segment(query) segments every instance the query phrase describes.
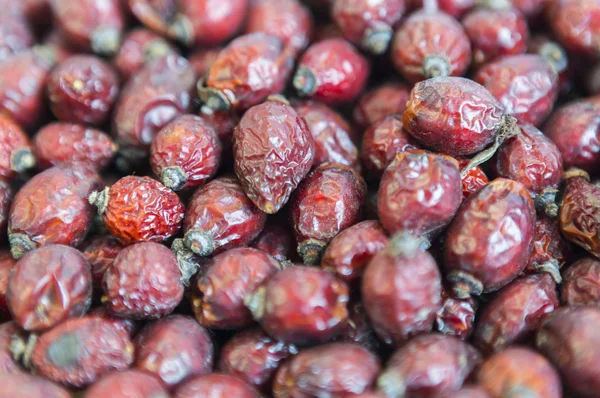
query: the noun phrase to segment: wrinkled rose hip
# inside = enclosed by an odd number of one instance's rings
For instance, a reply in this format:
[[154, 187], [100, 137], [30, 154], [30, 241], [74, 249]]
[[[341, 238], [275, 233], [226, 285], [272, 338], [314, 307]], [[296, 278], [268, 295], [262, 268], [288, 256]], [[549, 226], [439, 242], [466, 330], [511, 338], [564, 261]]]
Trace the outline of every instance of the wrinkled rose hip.
[[251, 246], [264, 252], [270, 255], [277, 260], [281, 262], [288, 260], [293, 259], [296, 251], [296, 246], [294, 237], [287, 225], [276, 223], [267, 223], [267, 224], [260, 234], [251, 244]]
[[592, 58], [598, 57], [600, 53], [600, 25], [598, 22], [600, 19], [600, 3], [596, 0], [559, 0], [551, 3], [548, 14], [548, 20], [553, 33], [556, 35], [565, 48], [573, 52]]
[[561, 302], [565, 305], [569, 306], [582, 305], [588, 305], [600, 303], [600, 261], [593, 258], [584, 258], [569, 266], [569, 267], [563, 275], [563, 281], [561, 287]]
[[435, 326], [436, 330], [443, 334], [455, 337], [464, 340], [469, 338], [474, 329], [475, 317], [478, 307], [478, 302], [472, 297], [468, 297], [463, 299], [455, 298], [444, 289], [442, 292], [442, 304], [436, 315]]
[[543, 215], [537, 215], [533, 245], [533, 249], [527, 265], [524, 271], [527, 274], [546, 272], [550, 273], [555, 281], [560, 282], [561, 278], [559, 270], [564, 264], [571, 252], [569, 244], [561, 233], [560, 226], [560, 221], [558, 217], [554, 218], [550, 218]]
[[[477, 167], [472, 168], [465, 173], [462, 173], [461, 177], [462, 181], [463, 198], [467, 199], [466, 198], [477, 191], [482, 187], [488, 184], [489, 180], [487, 176], [483, 170], [479, 166], [475, 166]], [[459, 166], [462, 171], [470, 163], [470, 159], [466, 158], [461, 158], [463, 159], [459, 159]]]
[[79, 248], [88, 261], [90, 265], [94, 287], [100, 287], [103, 276], [107, 269], [111, 265], [118, 254], [124, 247], [123, 245], [110, 235], [104, 235], [102, 236], [96, 236], [84, 242]]
[[387, 116], [398, 114], [403, 114], [410, 94], [410, 86], [400, 83], [390, 82], [369, 90], [362, 94], [353, 111], [354, 122], [358, 123], [360, 127], [366, 128]]
[[212, 373], [207, 375], [197, 377], [178, 387], [172, 396], [175, 398], [196, 398], [200, 397], [223, 398], [235, 397], [238, 398], [260, 398], [260, 394], [252, 387], [236, 377], [216, 373]]
[[31, 168], [37, 163], [31, 149], [29, 139], [21, 127], [8, 116], [0, 114], [0, 178], [7, 180], [12, 180], [20, 173], [24, 172]]
[[157, 379], [148, 374], [134, 370], [125, 370], [123, 371], [111, 373], [101, 378], [85, 391], [85, 398], [103, 398], [107, 397], [116, 398], [168, 398], [169, 396], [167, 392]]
[[25, 18], [18, 15], [7, 15], [10, 13], [3, 13], [0, 17], [0, 62], [5, 60], [11, 56], [27, 49], [31, 47], [35, 41], [33, 34]]

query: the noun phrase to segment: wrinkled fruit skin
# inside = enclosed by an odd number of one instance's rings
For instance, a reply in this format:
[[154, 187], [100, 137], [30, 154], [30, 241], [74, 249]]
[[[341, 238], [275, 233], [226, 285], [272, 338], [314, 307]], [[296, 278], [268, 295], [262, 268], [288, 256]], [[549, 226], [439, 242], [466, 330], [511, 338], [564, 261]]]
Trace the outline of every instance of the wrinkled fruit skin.
[[85, 398], [103, 398], [107, 397], [116, 398], [148, 397], [155, 398], [168, 398], [168, 393], [160, 384], [157, 379], [145, 373], [134, 370], [124, 370], [124, 371], [112, 373], [100, 379], [85, 391]]
[[472, 154], [480, 151], [492, 142], [502, 123], [504, 112], [502, 105], [482, 86], [470, 80], [458, 77], [439, 77], [426, 80], [416, 84], [411, 93], [403, 119], [403, 124], [406, 131], [429, 148], [453, 156], [460, 156]]
[[287, 202], [292, 192], [311, 169], [315, 153], [315, 147], [313, 138], [305, 121], [295, 112], [293, 108], [278, 101], [267, 101], [248, 110], [244, 115], [234, 132], [234, 141], [233, 146], [235, 171], [246, 194], [257, 206], [266, 213], [271, 214], [278, 212]]
[[[449, 280], [454, 283], [454, 292], [463, 298], [469, 293], [477, 295], [483, 292], [493, 292], [513, 280], [525, 268], [531, 253], [535, 227], [535, 209], [530, 194], [522, 184], [512, 180], [498, 178], [467, 198], [448, 229], [444, 252], [445, 264]], [[466, 283], [465, 278], [473, 280]]]
[[406, 103], [409, 97], [411, 89], [409, 86], [401, 83], [390, 82], [377, 87], [366, 92], [361, 96], [353, 111], [354, 122], [358, 123], [361, 128], [367, 128], [385, 117], [397, 114], [403, 114], [406, 108]]
[[136, 357], [135, 366], [138, 370], [143, 371], [154, 376], [164, 384], [170, 388], [180, 384], [194, 377], [210, 373], [213, 365], [213, 345], [209, 333], [192, 318], [179, 315], [174, 315], [154, 322], [143, 328], [134, 340]]
[[525, 269], [525, 273], [530, 274], [542, 271], [547, 264], [555, 262], [559, 268], [563, 266], [571, 253], [571, 249], [569, 243], [561, 233], [560, 226], [560, 221], [558, 217], [554, 218], [549, 218], [542, 215], [537, 216], [533, 245], [533, 249], [528, 263]]
[[6, 374], [0, 375], [0, 382], [4, 386], [0, 394], [0, 398], [28, 397], [29, 398], [71, 398], [70, 392], [62, 387], [44, 378], [23, 373], [18, 374]]
[[463, 199], [461, 178], [458, 161], [450, 157], [421, 151], [399, 153], [395, 159], [388, 167], [382, 177], [379, 188], [377, 205], [380, 222], [387, 232], [391, 234], [401, 231], [408, 231], [418, 236], [432, 237], [451, 222]]
[[464, 340], [468, 339], [471, 335], [473, 331], [476, 317], [476, 312], [478, 308], [478, 302], [472, 297], [468, 297], [464, 299], [455, 298], [444, 289], [442, 292], [442, 304], [436, 315], [435, 325], [434, 328], [441, 333], [447, 335], [455, 337]]
[[143, 242], [128, 246], [122, 249], [104, 275], [102, 284], [105, 296], [103, 300], [110, 313], [119, 317], [135, 319], [156, 319], [171, 313], [183, 298], [184, 286], [181, 280], [182, 276], [175, 254], [165, 246], [152, 242]]
[[554, 33], [566, 49], [593, 58], [598, 56], [600, 52], [600, 9], [600, 2], [596, 0], [561, 0], [552, 3], [549, 14], [548, 20]]
[[204, 397], [225, 398], [229, 397], [244, 398], [260, 398], [259, 393], [250, 386], [237, 378], [229, 375], [223, 375], [214, 373], [203, 376], [197, 377], [184, 384], [177, 389], [173, 395], [173, 398], [193, 398]]
[[332, 343], [322, 346], [308, 349], [303, 351], [281, 366], [277, 373], [273, 386], [273, 397], [306, 398], [317, 396], [329, 396], [333, 397], [350, 396], [364, 392], [371, 386], [380, 370], [380, 365], [376, 356], [369, 351], [357, 345], [346, 343]]
[[100, 287], [103, 276], [107, 269], [111, 265], [118, 254], [124, 247], [113, 237], [109, 235], [104, 235], [102, 236], [96, 236], [84, 242], [79, 248], [88, 261], [90, 266], [94, 287]]
[[6, 320], [11, 318], [7, 302], [7, 298], [8, 282], [10, 274], [12, 269], [16, 263], [12, 256], [8, 250], [0, 250], [0, 320]]
[[569, 267], [563, 275], [563, 281], [561, 287], [561, 302], [567, 306], [584, 305], [590, 305], [600, 303], [600, 261], [593, 258], [584, 258], [569, 266]]
[[0, 180], [0, 239], [4, 240], [6, 236], [10, 207], [14, 194], [14, 190], [7, 182]]
[[35, 163], [35, 159], [31, 159], [30, 164], [25, 163], [20, 160], [20, 155], [31, 156], [31, 151], [29, 139], [26, 134], [17, 123], [16, 123], [7, 115], [0, 114], [0, 178], [4, 180], [12, 180], [21, 172], [32, 167]]
[[522, 396], [557, 398], [562, 397], [562, 389], [559, 375], [545, 357], [527, 348], [513, 347], [494, 355], [485, 361], [478, 371], [476, 377], [478, 384], [484, 387], [493, 397]]
[[375, 330], [381, 340], [388, 344], [399, 345], [412, 336], [430, 331], [432, 327], [441, 304], [441, 276], [434, 258], [430, 254], [419, 247], [420, 241], [406, 233], [393, 238], [385, 249], [379, 251], [373, 258], [365, 270], [361, 288], [363, 304]]
[[251, 246], [268, 254], [280, 262], [293, 259], [296, 251], [295, 248], [295, 240], [290, 230], [284, 225], [272, 223], [268, 223], [260, 234], [251, 244]]
[[[481, 360], [481, 357], [477, 350], [468, 344], [450, 336], [432, 334], [417, 337], [395, 352], [379, 377], [377, 383], [378, 390], [385, 393], [389, 396], [401, 396], [428, 397], [435, 396], [439, 392], [459, 389], [464, 382]], [[435, 373], [430, 371], [436, 369]]]
[[7, 374], [21, 374], [25, 373], [25, 369], [21, 367], [18, 361], [13, 356], [11, 349], [11, 345], [14, 339], [18, 338], [25, 339], [25, 333], [21, 331], [17, 323], [13, 321], [0, 324], [0, 374], [4, 375]]
[[[465, 199], [477, 191], [481, 188], [489, 183], [489, 179], [481, 167], [478, 166], [471, 169], [466, 173], [462, 177], [462, 182], [463, 198]], [[469, 163], [471, 159], [464, 158], [459, 160], [459, 167], [462, 171]]]

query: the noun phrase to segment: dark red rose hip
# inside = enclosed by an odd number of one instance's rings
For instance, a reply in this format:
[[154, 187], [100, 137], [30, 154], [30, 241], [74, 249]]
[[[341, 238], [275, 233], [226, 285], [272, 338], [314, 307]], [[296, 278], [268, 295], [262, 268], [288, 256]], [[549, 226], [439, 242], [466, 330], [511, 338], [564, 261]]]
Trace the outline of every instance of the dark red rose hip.
[[253, 388], [238, 378], [228, 375], [224, 375], [216, 373], [212, 373], [207, 375], [197, 377], [178, 387], [172, 396], [174, 398], [197, 398], [201, 397], [220, 398], [260, 398], [260, 394]]
[[592, 58], [598, 57], [600, 53], [600, 2], [597, 0], [560, 0], [551, 3], [548, 14], [548, 20], [553, 32], [563, 45], [567, 49], [575, 53]]
[[85, 398], [103, 398], [107, 397], [116, 398], [168, 398], [169, 396], [165, 389], [156, 378], [146, 373], [135, 370], [123, 370], [125, 371], [115, 372], [104, 376], [87, 389], [85, 393]]
[[549, 272], [558, 284], [561, 279], [559, 270], [564, 264], [571, 252], [569, 242], [561, 235], [560, 225], [560, 221], [558, 217], [552, 218], [542, 215], [537, 216], [533, 245], [533, 249], [527, 265], [524, 271], [528, 274], [543, 272]]
[[30, 145], [29, 138], [19, 125], [12, 120], [9, 116], [0, 114], [0, 178], [4, 180], [12, 180], [20, 173], [24, 172], [36, 165], [36, 160], [32, 152]]
[[287, 225], [280, 223], [267, 223], [267, 224], [260, 234], [250, 245], [270, 255], [280, 262], [292, 259], [294, 258], [296, 251], [296, 243], [292, 233]]
[[29, 398], [70, 398], [71, 394], [68, 390], [42, 377], [21, 373], [19, 374], [6, 374], [0, 375], [0, 382], [4, 386], [0, 394], [0, 398], [28, 397]]
[[474, 327], [476, 312], [478, 308], [478, 303], [473, 297], [469, 297], [462, 299], [453, 297], [445, 288], [442, 292], [442, 302], [441, 307], [436, 314], [435, 329], [443, 334], [456, 337], [462, 340], [468, 339], [473, 331]]
[[569, 266], [563, 275], [563, 281], [560, 288], [561, 292], [561, 302], [565, 305], [569, 306], [582, 305], [591, 305], [600, 303], [600, 260], [592, 258], [584, 258]]
[[118, 253], [125, 247], [110, 235], [104, 235], [102, 236], [96, 236], [86, 241], [79, 247], [82, 253], [87, 259], [90, 265], [94, 287], [100, 287], [104, 274], [110, 265], [111, 266]]
[[390, 82], [369, 90], [362, 94], [353, 111], [354, 122], [358, 123], [360, 127], [366, 128], [387, 116], [398, 114], [403, 114], [410, 94], [410, 87], [402, 83], [398, 83]]
[[[483, 170], [478, 166], [470, 169], [465, 173], [461, 173], [462, 184], [463, 194], [463, 198], [466, 198], [477, 191], [482, 187], [488, 184], [489, 180], [487, 176]], [[471, 160], [467, 158], [462, 158], [464, 159], [459, 159], [459, 165], [461, 170], [468, 166]]]

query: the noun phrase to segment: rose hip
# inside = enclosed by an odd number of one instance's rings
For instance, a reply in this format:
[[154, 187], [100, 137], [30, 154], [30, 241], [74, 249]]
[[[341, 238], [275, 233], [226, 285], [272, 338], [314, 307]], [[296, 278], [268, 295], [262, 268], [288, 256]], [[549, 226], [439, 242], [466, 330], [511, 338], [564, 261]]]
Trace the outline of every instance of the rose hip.
[[478, 308], [478, 302], [472, 297], [461, 299], [453, 297], [444, 289], [442, 292], [442, 302], [441, 307], [436, 314], [435, 329], [443, 334], [455, 337], [464, 340], [468, 339], [473, 331], [474, 327], [476, 312]]
[[555, 281], [560, 282], [561, 278], [559, 270], [564, 264], [570, 253], [569, 242], [562, 236], [560, 228], [560, 221], [558, 217], [552, 218], [543, 215], [539, 215], [536, 220], [535, 233], [533, 243], [533, 249], [527, 265], [524, 270], [526, 274], [530, 274], [544, 272], [550, 273]]
[[204, 47], [200, 46], [192, 50], [188, 55], [188, 61], [195, 71], [198, 77], [203, 78], [207, 74], [219, 55], [222, 50], [222, 47]]
[[502, 58], [487, 65], [478, 71], [474, 78], [475, 81], [486, 87], [489, 91], [502, 105], [506, 113], [514, 116], [521, 123], [526, 123], [538, 126], [545, 120], [552, 110], [559, 91], [559, 80], [557, 72], [543, 57], [533, 54], [521, 54]]
[[102, 398], [106, 397], [117, 398], [168, 398], [169, 396], [167, 392], [155, 378], [145, 373], [134, 370], [123, 370], [125, 371], [115, 372], [103, 377], [86, 390], [85, 394], [85, 398]]
[[367, 128], [385, 117], [397, 114], [403, 114], [406, 108], [406, 103], [410, 94], [410, 87], [402, 83], [389, 82], [370, 90], [369, 90], [362, 95], [354, 108], [353, 115], [354, 121], [359, 124], [361, 128]]
[[127, 81], [147, 64], [158, 58], [165, 56], [176, 51], [173, 45], [154, 32], [143, 28], [137, 28], [132, 30], [124, 37], [119, 49], [113, 60], [113, 64], [118, 71], [123, 81]]
[[600, 302], [600, 261], [593, 258], [583, 258], [570, 266], [564, 274], [564, 278], [561, 287], [561, 299], [562, 303], [568, 306], [583, 305], [592, 305]]
[[8, 180], [12, 180], [20, 173], [22, 173], [31, 168], [37, 163], [31, 149], [29, 139], [21, 127], [8, 116], [0, 114], [0, 178]]
[[79, 248], [88, 261], [90, 265], [94, 287], [100, 287], [103, 276], [107, 269], [111, 265], [118, 254], [124, 247], [115, 238], [110, 235], [105, 235], [101, 236], [96, 236], [84, 242]]
[[277, 260], [281, 262], [288, 261], [294, 258], [295, 252], [295, 241], [290, 229], [283, 225], [274, 223], [268, 223], [258, 237], [251, 243], [251, 246], [264, 252], [270, 255]]
[[4, 241], [6, 237], [7, 227], [8, 223], [10, 206], [13, 199], [15, 193], [13, 189], [8, 182], [6, 182], [0, 179], [0, 240]]
[[152, 319], [159, 318], [171, 313], [183, 298], [184, 286], [188, 282], [183, 275], [189, 275], [187, 270], [180, 270], [176, 255], [166, 247], [154, 242], [143, 242], [128, 246], [121, 250], [109, 268], [105, 272], [102, 283], [104, 294], [103, 301], [110, 314], [120, 317], [134, 319]]
[[371, 260], [364, 273], [361, 290], [363, 303], [375, 330], [379, 337], [387, 344], [399, 345], [412, 336], [430, 331], [432, 327], [441, 304], [441, 276], [434, 258], [420, 247], [424, 243], [419, 239], [414, 237], [409, 233], [400, 233], [391, 239], [387, 247], [377, 253]]
[[[462, 173], [461, 177], [462, 181], [463, 198], [465, 199], [477, 191], [482, 187], [488, 184], [489, 180], [487, 176], [483, 170], [478, 166], [470, 169], [465, 173]], [[459, 159], [459, 166], [461, 170], [468, 166], [471, 160], [467, 158], [462, 158], [464, 159]]]
[[160, 242], [168, 239], [179, 231], [184, 217], [184, 207], [177, 195], [159, 182], [149, 177], [126, 176], [118, 180], [115, 184], [100, 191], [92, 192], [89, 196], [89, 202], [97, 207], [107, 229], [119, 242], [126, 245], [137, 242], [152, 241]]
[[369, 390], [380, 370], [379, 360], [373, 353], [357, 345], [348, 343], [331, 343], [321, 346], [307, 349], [294, 356], [287, 362], [281, 366], [277, 373], [273, 386], [273, 397], [278, 398], [282, 397], [301, 398], [315, 396], [327, 396], [331, 397], [354, 396]]
[[251, 294], [266, 280], [280, 270], [280, 263], [266, 253], [253, 248], [235, 248], [222, 253], [214, 257], [202, 266], [207, 268], [196, 280], [192, 294], [191, 301], [194, 314], [198, 322], [203, 326], [215, 329], [231, 329], [240, 328], [251, 325], [253, 320], [251, 312], [244, 306], [244, 299]]
[[511, 396], [556, 398], [562, 397], [562, 391], [559, 375], [547, 360], [541, 355], [527, 348], [516, 347], [507, 349], [494, 355], [485, 361], [477, 373], [478, 384], [485, 388], [493, 397], [507, 397]]
[[541, 55], [546, 60], [559, 75], [559, 83], [561, 95], [569, 91], [573, 82], [569, 81], [572, 79], [573, 67], [569, 63], [568, 55], [562, 46], [547, 36], [541, 35], [535, 35], [529, 41], [528, 46], [528, 53]]
[[218, 367], [221, 372], [237, 377], [252, 386], [258, 389], [266, 392], [270, 390], [271, 385], [271, 381], [282, 362], [291, 356], [297, 354], [297, 350], [295, 346], [273, 339], [266, 334], [259, 328], [253, 328], [238, 333], [223, 346], [220, 355], [220, 359]]
[[71, 393], [62, 387], [44, 378], [23, 373], [17, 374], [4, 374], [0, 375], [0, 382], [4, 386], [0, 392], [0, 398], [28, 397], [29, 398], [71, 398]]
[[221, 145], [215, 130], [211, 124], [205, 121], [201, 117], [192, 115], [182, 115], [160, 130], [152, 142], [150, 153], [150, 162], [154, 173], [161, 178], [162, 183], [167, 187], [176, 190], [193, 188], [206, 182], [216, 174], [221, 156]]
[[271, 337], [289, 343], [298, 343], [321, 342], [328, 340], [340, 332], [348, 316], [347, 303], [349, 299], [349, 294], [347, 286], [328, 272], [320, 269], [298, 265], [288, 267], [275, 274], [245, 300], [254, 317]]
[[366, 194], [366, 184], [360, 175], [350, 167], [334, 163], [325, 163], [316, 168], [300, 185], [293, 200], [291, 210], [291, 220], [298, 245], [297, 251], [302, 258], [305, 264], [311, 265], [318, 264], [325, 249], [330, 240], [339, 233], [359, 221]]
[[16, 262], [11, 256], [10, 251], [6, 250], [0, 250], [0, 320], [5, 320], [11, 318], [7, 302], [7, 298], [8, 282], [11, 271], [14, 266]]
[[229, 375], [225, 375], [214, 373], [197, 377], [189, 381], [178, 388], [173, 395], [173, 398], [196, 398], [200, 397], [221, 398], [228, 398], [232, 397], [241, 398], [260, 398], [260, 394], [249, 385], [237, 378]]
[[106, 307], [102, 306], [96, 308], [88, 313], [87, 316], [92, 317], [97, 317], [110, 322], [117, 328], [123, 330], [131, 338], [137, 333], [140, 327], [140, 322], [131, 319], [117, 318], [109, 314]]
[[293, 85], [300, 96], [319, 101], [329, 105], [337, 105], [351, 101], [359, 96], [365, 87], [369, 76], [370, 68], [368, 60], [364, 57], [350, 44], [342, 39], [326, 39], [311, 45], [299, 60], [298, 67], [293, 79]]
[[25, 333], [21, 330], [16, 322], [12, 321], [0, 324], [0, 374], [4, 375], [7, 374], [23, 374], [25, 371], [14, 357], [11, 351], [11, 346], [14, 339], [25, 339]]
[[558, 0], [550, 3], [548, 15], [548, 20], [554, 34], [566, 49], [578, 54], [593, 58], [597, 57], [600, 53], [600, 17], [600, 2], [597, 0]]
[[112, 161], [117, 151], [118, 147], [112, 139], [103, 131], [80, 124], [60, 122], [54, 122], [48, 124], [39, 130], [32, 142], [37, 168], [43, 170], [55, 166], [68, 166], [74, 163], [80, 163], [97, 170], [101, 170], [107, 167]]
[[32, 47], [35, 41], [32, 31], [25, 18], [17, 15], [10, 15], [3, 13], [0, 17], [0, 63], [11, 56]]
[[201, 101], [210, 108], [217, 111], [228, 111], [232, 109], [239, 109], [244, 110], [261, 103], [271, 95], [280, 93], [284, 88], [293, 67], [293, 59], [282, 41], [276, 36], [259, 32], [238, 37], [222, 50], [208, 72], [205, 82], [198, 84], [198, 94]]
[[130, 13], [134, 16], [145, 26], [149, 29], [163, 36], [168, 36], [170, 26], [175, 19], [177, 11], [177, 4], [175, 0], [126, 0], [125, 2]]
[[[412, 396], [419, 397], [430, 397], [439, 392], [450, 390], [458, 390], [481, 360], [480, 354], [472, 346], [453, 337], [433, 334], [416, 337], [394, 353], [383, 372], [379, 376], [377, 382], [378, 390], [390, 397]], [[433, 368], [436, 372], [430, 372]]]
[[77, 246], [83, 241], [92, 224], [93, 214], [93, 209], [87, 200], [87, 196], [100, 186], [100, 178], [96, 173], [85, 167], [74, 165], [70, 167], [55, 166], [38, 174], [27, 182], [17, 193], [13, 200], [9, 216], [8, 236], [13, 257], [17, 259], [21, 258], [25, 253], [38, 247], [50, 244], [62, 244], [72, 246]]
[[260, 105], [255, 106], [246, 112], [235, 130], [233, 147], [235, 171], [246, 194], [264, 213], [273, 214], [279, 211], [287, 202], [292, 192], [311, 169], [315, 152], [314, 140], [306, 123], [292, 107], [278, 101], [268, 101]]
[[397, 70], [409, 81], [413, 83], [434, 77], [443, 76], [463, 76], [471, 62], [471, 47], [468, 36], [460, 23], [449, 15], [438, 11], [425, 9], [412, 14], [407, 18], [396, 32], [393, 39], [391, 52], [392, 60]]
[[509, 179], [497, 178], [467, 198], [448, 229], [444, 252], [445, 266], [448, 273], [447, 278], [453, 285], [453, 291], [457, 298], [465, 298], [470, 294], [476, 295], [495, 291], [512, 281], [525, 267], [530, 257], [535, 229], [535, 208], [529, 192], [521, 183]]

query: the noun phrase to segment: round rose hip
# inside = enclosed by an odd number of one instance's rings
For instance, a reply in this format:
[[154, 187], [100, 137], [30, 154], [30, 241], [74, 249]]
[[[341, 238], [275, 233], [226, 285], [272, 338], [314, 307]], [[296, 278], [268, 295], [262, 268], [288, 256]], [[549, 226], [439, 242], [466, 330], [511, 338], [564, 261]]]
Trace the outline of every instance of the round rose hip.
[[79, 248], [84, 256], [86, 257], [90, 265], [94, 287], [100, 287], [104, 274], [110, 265], [111, 265], [118, 254], [124, 247], [123, 245], [110, 235], [105, 235], [101, 236], [96, 236], [84, 242]]
[[356, 105], [353, 111], [353, 116], [354, 120], [362, 128], [366, 128], [387, 116], [398, 114], [403, 114], [406, 108], [406, 103], [409, 97], [411, 88], [406, 84], [390, 82], [369, 90], [362, 95]]
[[109, 314], [106, 307], [100, 306], [87, 313], [87, 316], [93, 317], [97, 317], [110, 322], [119, 329], [123, 330], [126, 334], [132, 338], [140, 329], [140, 322], [131, 319], [119, 318], [113, 316]]
[[26, 134], [17, 123], [16, 123], [7, 115], [0, 114], [0, 179], [12, 180], [19, 174], [35, 166], [36, 160], [32, 153], [29, 140]]
[[567, 49], [578, 54], [593, 58], [600, 56], [600, 24], [597, 23], [600, 19], [600, 1], [596, 0], [559, 0], [551, 2], [548, 14], [548, 19], [552, 31], [564, 46]]
[[220, 398], [260, 398], [261, 396], [256, 390], [241, 380], [233, 376], [214, 373], [197, 377], [178, 387], [173, 394], [173, 398], [197, 398], [201, 397]]
[[72, 396], [70, 392], [62, 387], [42, 377], [30, 375], [23, 373], [18, 374], [4, 374], [0, 375], [0, 382], [3, 387], [0, 393], [0, 398], [13, 398], [17, 397], [38, 398], [69, 398]]
[[[465, 173], [461, 173], [463, 196], [465, 199], [477, 191], [482, 187], [488, 184], [489, 180], [487, 176], [480, 166], [472, 168]], [[470, 164], [470, 159], [464, 158], [459, 160], [459, 167], [461, 170]]]
[[590, 305], [600, 303], [600, 260], [592, 258], [584, 258], [569, 266], [569, 267], [563, 275], [563, 281], [561, 287], [561, 299], [562, 303], [568, 306], [583, 305]]
[[125, 370], [123, 371], [111, 373], [101, 378], [86, 390], [85, 394], [85, 398], [104, 398], [108, 397], [115, 398], [168, 398], [169, 396], [167, 392], [157, 379], [148, 374], [135, 370]]

